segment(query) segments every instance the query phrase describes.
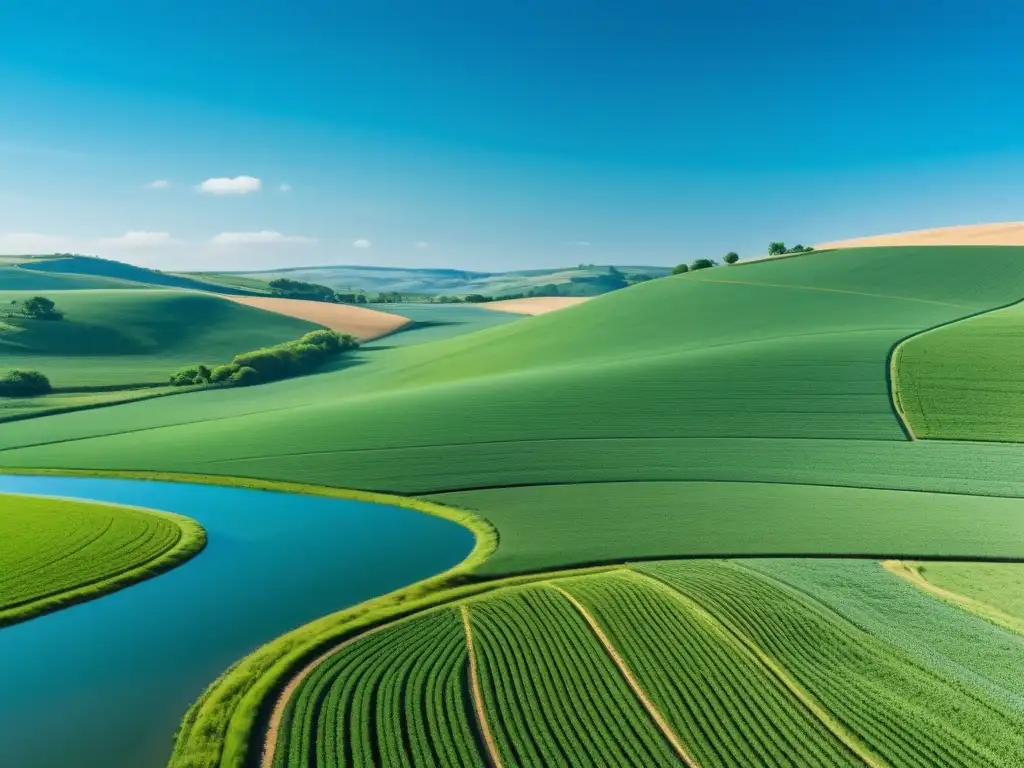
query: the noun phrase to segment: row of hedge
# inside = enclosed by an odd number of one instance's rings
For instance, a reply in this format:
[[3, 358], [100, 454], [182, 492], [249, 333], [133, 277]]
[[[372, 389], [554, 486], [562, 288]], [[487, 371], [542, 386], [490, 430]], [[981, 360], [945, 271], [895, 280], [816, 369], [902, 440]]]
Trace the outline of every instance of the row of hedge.
[[281, 344], [236, 355], [230, 363], [212, 368], [204, 365], [191, 366], [180, 370], [171, 375], [170, 384], [174, 386], [191, 386], [215, 384], [225, 386], [248, 386], [306, 374], [323, 365], [329, 358], [358, 347], [358, 343], [353, 336], [328, 330], [317, 330], [306, 334], [299, 339]]

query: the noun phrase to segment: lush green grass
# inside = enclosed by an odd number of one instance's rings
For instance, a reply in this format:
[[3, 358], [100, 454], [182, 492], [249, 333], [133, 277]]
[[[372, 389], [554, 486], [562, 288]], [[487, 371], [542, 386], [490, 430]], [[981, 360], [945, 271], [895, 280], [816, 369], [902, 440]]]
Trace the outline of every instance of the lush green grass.
[[1024, 565], [1008, 563], [931, 562], [920, 564], [920, 573], [930, 582], [941, 588], [971, 598], [1024, 621]]
[[[300, 320], [246, 306], [201, 293], [150, 289], [142, 290], [85, 290], [45, 292], [65, 314], [63, 321], [54, 321], [7, 318], [3, 321], [15, 329], [0, 330], [0, 369], [26, 368], [39, 370], [48, 376], [54, 388], [119, 387], [166, 382], [171, 373], [181, 367], [195, 363], [217, 364], [229, 361], [235, 354], [293, 339], [320, 326]], [[32, 292], [0, 292], [0, 306], [32, 296]]]
[[103, 258], [84, 256], [31, 258], [20, 265], [23, 270], [54, 276], [72, 276], [77, 279], [102, 279], [128, 282], [135, 287], [142, 285], [176, 289], [209, 291], [234, 294], [263, 293], [267, 291], [252, 291], [217, 279], [163, 272]]
[[894, 360], [894, 390], [904, 413], [917, 437], [950, 439], [1024, 441], [1024, 400], [1021, 396], [1024, 375], [1020, 363], [1024, 349], [1024, 305], [1016, 305], [979, 315], [912, 337], [901, 345]]
[[[776, 482], [1024, 496], [1024, 458], [1013, 446], [907, 443], [888, 397], [886, 358], [896, 341], [928, 327], [1018, 299], [1024, 271], [1023, 249], [899, 248], [839, 251], [665, 278], [601, 297], [578, 307], [436, 342], [358, 353], [338, 372], [236, 392], [210, 392], [120, 406], [115, 411], [84, 412], [7, 426], [0, 437], [0, 465], [130, 468], [247, 476], [416, 494], [449, 493], [510, 486], [538, 488], [444, 498], [476, 507], [508, 529], [510, 547], [522, 530], [569, 562], [694, 551], [701, 544], [680, 536], [693, 485], [676, 481]], [[652, 514], [667, 522], [675, 511], [682, 522], [668, 533], [679, 550], [651, 553], [606, 521], [639, 486], [614, 490], [597, 504], [591, 483], [659, 483]], [[947, 542], [954, 556], [962, 527], [943, 515], [927, 538], [914, 526], [890, 528], [889, 549]], [[763, 528], [793, 529], [786, 519], [803, 520], [818, 510], [774, 503], [756, 521]], [[696, 498], [704, 509], [727, 509], [733, 492], [725, 484]], [[983, 542], [963, 536], [961, 554], [977, 554]], [[602, 541], [579, 532], [591, 528], [616, 534]], [[731, 526], [743, 544], [744, 525]], [[715, 545], [734, 552], [721, 535]], [[837, 533], [828, 546], [844, 543]]]
[[137, 283], [130, 282], [114, 278], [94, 275], [81, 275], [54, 273], [25, 268], [24, 264], [29, 260], [0, 258], [0, 290], [48, 291], [86, 289], [136, 289], [140, 287]]
[[173, 567], [199, 552], [205, 544], [205, 533], [198, 523], [181, 516], [121, 506], [15, 495], [0, 495], [0, 627], [108, 593]]
[[944, 765], [1015, 766], [1024, 762], [1024, 741], [1019, 714], [1011, 716], [914, 663], [906, 654], [866, 633], [799, 592], [785, 588], [746, 569], [712, 561], [645, 564], [635, 568], [672, 586], [707, 610], [737, 638], [756, 647], [786, 671], [803, 691], [852, 731], [869, 752], [879, 757], [881, 764], [896, 766]]
[[579, 599], [598, 621], [643, 688], [666, 717], [701, 766], [784, 765], [842, 766], [860, 764], [854, 755], [759, 659], [692, 602], [681, 601], [678, 594], [651, 580], [636, 577], [631, 571], [618, 571], [607, 574], [558, 582], [569, 592]]
[[[742, 565], [789, 585], [818, 601], [873, 636], [907, 654], [915, 663], [1011, 716], [1024, 717], [1024, 666], [1020, 663], [1024, 650], [1024, 638], [993, 625], [966, 611], [948, 604], [884, 570], [877, 561], [864, 560], [774, 559], [741, 560]], [[922, 567], [931, 577], [933, 566], [939, 573], [947, 570], [964, 575], [969, 583], [991, 583], [998, 594], [1005, 595], [1010, 604], [1021, 597], [1020, 566], [982, 563], [929, 563]], [[1017, 584], [998, 578], [1005, 571], [1017, 571]], [[997, 575], [990, 581], [986, 578], [991, 567]]]
[[310, 757], [315, 755], [315, 765], [326, 767], [388, 765], [483, 765], [474, 736], [462, 680], [466, 654], [462, 624], [455, 612], [447, 610], [371, 634], [337, 652], [315, 668], [289, 700], [275, 755], [275, 767], [310, 765]]

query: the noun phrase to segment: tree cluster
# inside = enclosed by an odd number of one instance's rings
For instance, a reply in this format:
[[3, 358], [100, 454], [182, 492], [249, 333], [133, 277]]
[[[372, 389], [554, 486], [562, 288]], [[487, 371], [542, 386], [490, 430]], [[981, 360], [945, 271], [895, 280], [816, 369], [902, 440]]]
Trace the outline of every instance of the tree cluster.
[[306, 374], [323, 365], [329, 358], [358, 347], [358, 343], [353, 336], [328, 330], [318, 330], [306, 334], [299, 339], [281, 344], [236, 355], [231, 362], [211, 369], [204, 365], [191, 366], [180, 370], [171, 375], [170, 384], [174, 386], [192, 386], [214, 384], [225, 386], [247, 386]]
[[769, 244], [768, 251], [768, 255], [775, 256], [781, 255], [803, 253], [813, 251], [813, 247], [798, 244], [790, 248], [786, 247], [784, 242], [778, 241]]
[[21, 397], [48, 394], [52, 389], [51, 384], [46, 376], [38, 371], [30, 370], [12, 370], [0, 378], [0, 396], [9, 397]]
[[335, 303], [358, 304], [366, 304], [368, 300], [366, 294], [354, 292], [340, 293], [326, 286], [318, 284], [284, 278], [270, 280], [269, 285], [277, 296], [281, 297]]
[[16, 307], [20, 304], [20, 309], [16, 310], [15, 314], [31, 319], [46, 320], [60, 320], [64, 318], [64, 313], [56, 308], [54, 301], [44, 296], [34, 296], [22, 302], [15, 300], [10, 303]]

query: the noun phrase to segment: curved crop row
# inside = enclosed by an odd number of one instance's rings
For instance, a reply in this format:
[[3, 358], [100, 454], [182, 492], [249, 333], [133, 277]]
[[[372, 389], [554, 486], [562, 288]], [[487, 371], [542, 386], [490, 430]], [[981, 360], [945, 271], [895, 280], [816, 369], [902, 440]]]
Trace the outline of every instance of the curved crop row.
[[471, 707], [465, 687], [466, 650], [461, 620], [452, 610], [443, 610], [369, 634], [332, 655], [303, 680], [287, 705], [274, 756], [274, 768], [289, 768], [314, 764], [326, 768], [338, 766], [467, 766], [484, 764], [470, 720]]
[[830, 731], [749, 652], [718, 625], [688, 609], [653, 583], [623, 571], [562, 581], [558, 584], [582, 601], [595, 616], [634, 671], [637, 678], [694, 753], [701, 766], [764, 765], [806, 765], [833, 766], [856, 765], [860, 762]]
[[487, 717], [503, 763], [520, 767], [562, 765], [679, 765], [678, 759], [583, 619], [566, 598], [547, 586], [505, 589], [469, 604]]
[[799, 593], [731, 564], [708, 562], [665, 562], [634, 566], [638, 570], [667, 583], [709, 611], [742, 641], [753, 644], [786, 668], [799, 684], [891, 766], [947, 765], [982, 766], [1016, 766], [1024, 764], [1024, 736], [1018, 722], [913, 663], [910, 658], [872, 637]]
[[0, 495], [0, 626], [22, 620], [120, 587], [172, 566], [199, 551], [205, 543], [205, 534], [197, 523], [181, 516], [129, 507], [38, 497]]

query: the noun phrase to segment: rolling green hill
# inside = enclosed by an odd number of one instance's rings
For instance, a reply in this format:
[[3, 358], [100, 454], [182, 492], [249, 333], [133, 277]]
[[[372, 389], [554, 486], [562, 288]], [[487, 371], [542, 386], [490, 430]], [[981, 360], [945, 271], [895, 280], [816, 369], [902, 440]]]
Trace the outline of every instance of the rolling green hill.
[[[558, 286], [556, 295], [577, 296], [599, 295], [622, 286], [621, 279], [612, 274], [607, 266], [587, 265], [554, 269], [529, 270], [498, 273], [474, 272], [449, 269], [418, 269], [338, 265], [293, 268], [259, 272], [245, 272], [232, 274], [269, 280], [282, 277], [326, 285], [338, 291], [360, 289], [370, 292], [394, 292], [422, 295], [456, 295], [479, 294], [492, 296], [521, 294], [546, 286]], [[625, 279], [664, 277], [672, 272], [670, 267], [632, 266], [617, 266]], [[196, 273], [196, 277], [205, 278], [205, 273]]]
[[[63, 320], [35, 320], [18, 317], [1, 318], [4, 324], [0, 329], [0, 370], [19, 368], [39, 370], [48, 376], [54, 388], [122, 387], [166, 382], [170, 374], [179, 367], [199, 363], [221, 363], [244, 351], [293, 339], [318, 327], [312, 323], [248, 307], [207, 294], [157, 289], [135, 290], [76, 290], [44, 292], [65, 314]], [[32, 296], [34, 292], [0, 291], [0, 308]]]
[[968, 440], [1024, 441], [1024, 400], [1021, 396], [1021, 354], [1024, 350], [1024, 306], [1016, 304], [947, 325], [910, 338], [900, 345], [894, 361], [895, 390], [905, 416], [917, 437]]
[[96, 275], [59, 273], [25, 268], [25, 264], [31, 264], [37, 257], [6, 257], [0, 257], [0, 290], [32, 290], [36, 291], [115, 288], [139, 288], [139, 284], [115, 278]]
[[[1004, 556], [1024, 556], [1024, 544], [990, 526], [964, 537], [958, 515], [939, 511], [930, 498], [883, 493], [888, 489], [1024, 497], [1024, 457], [1011, 445], [907, 442], [888, 395], [888, 355], [898, 341], [930, 327], [1020, 299], [1024, 260], [1016, 248], [892, 248], [849, 250], [712, 270], [646, 283], [561, 311], [430, 344], [361, 352], [342, 371], [238, 392], [206, 392], [9, 425], [0, 436], [0, 465], [147, 469], [258, 477], [419, 494], [478, 510], [498, 527], [502, 542], [489, 568], [496, 573], [598, 560], [708, 552], [709, 545], [693, 527], [713, 510], [729, 507], [729, 526], [713, 532], [718, 553], [751, 552], [754, 526], [762, 553], [788, 554], [796, 547], [791, 535], [799, 520], [810, 520], [827, 535], [800, 545], [800, 552], [980, 556], [988, 547]], [[760, 494], [745, 483], [873, 488], [883, 494], [868, 505], [837, 499], [824, 503], [816, 490]], [[1009, 526], [1020, 515], [1015, 501], [996, 511], [978, 511]], [[544, 544], [541, 558], [517, 544], [521, 531]]]
[[[94, 280], [107, 279], [132, 283], [132, 287], [138, 288], [140, 284], [160, 287], [207, 291], [239, 295], [262, 294], [270, 291], [262, 288], [254, 289], [232, 280], [223, 283], [214, 277], [197, 277], [164, 272], [97, 257], [76, 255], [28, 258], [18, 265], [21, 270], [49, 276], [76, 277], [80, 280], [90, 278]], [[4, 275], [0, 273], [0, 289], [22, 287], [15, 285], [8, 286], [4, 281]], [[89, 287], [110, 287], [105, 285], [69, 285], [68, 288]], [[38, 287], [26, 284], [25, 289]]]

